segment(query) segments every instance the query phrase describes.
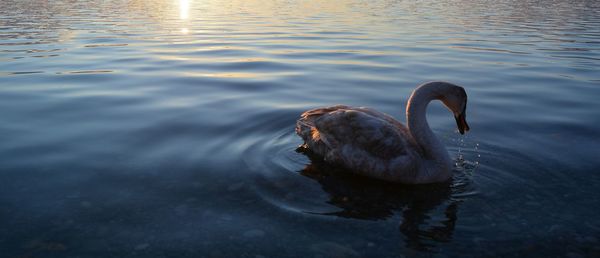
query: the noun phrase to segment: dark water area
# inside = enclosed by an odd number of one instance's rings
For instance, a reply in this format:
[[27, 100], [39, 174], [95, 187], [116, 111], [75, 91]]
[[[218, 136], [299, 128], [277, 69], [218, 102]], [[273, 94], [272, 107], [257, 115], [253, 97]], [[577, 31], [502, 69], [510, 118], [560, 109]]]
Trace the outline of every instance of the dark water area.
[[[2, 1], [0, 7], [0, 257], [488, 257], [495, 256], [600, 257], [600, 1], [571, 1], [203, 1], [195, 0], [111, 1]], [[464, 136], [458, 135], [453, 117], [439, 102], [429, 105], [428, 122], [456, 161], [452, 183], [423, 186], [400, 186], [356, 177], [295, 150], [302, 140], [294, 134], [295, 119], [306, 109], [335, 104], [372, 107], [404, 121], [404, 110], [409, 93], [421, 82], [443, 80], [464, 86], [469, 96], [467, 119], [472, 130]]]

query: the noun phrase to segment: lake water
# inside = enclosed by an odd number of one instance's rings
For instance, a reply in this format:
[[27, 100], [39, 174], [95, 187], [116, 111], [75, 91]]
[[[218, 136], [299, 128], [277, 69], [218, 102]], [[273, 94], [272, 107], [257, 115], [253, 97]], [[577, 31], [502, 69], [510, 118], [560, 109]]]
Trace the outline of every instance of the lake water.
[[[591, 257], [600, 255], [600, 1], [351, 1], [202, 1], [198, 0], [108, 1], [2, 1], [0, 12], [0, 257], [428, 257], [510, 256]], [[295, 151], [301, 140], [293, 133], [296, 118], [306, 109], [333, 104], [368, 106], [390, 114], [403, 121], [407, 98], [416, 85], [433, 80], [446, 80], [465, 87], [469, 96], [468, 120], [472, 130], [461, 138], [451, 115], [437, 102], [428, 108], [428, 121], [457, 163], [452, 183], [432, 186], [400, 186], [345, 175], [335, 168]]]

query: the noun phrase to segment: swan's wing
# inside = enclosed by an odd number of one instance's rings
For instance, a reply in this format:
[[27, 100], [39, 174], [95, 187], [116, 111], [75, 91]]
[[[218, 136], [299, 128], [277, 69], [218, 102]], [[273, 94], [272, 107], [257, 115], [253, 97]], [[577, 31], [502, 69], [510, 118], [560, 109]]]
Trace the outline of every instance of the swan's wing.
[[332, 111], [315, 119], [315, 127], [319, 133], [320, 137], [326, 139], [334, 146], [338, 148], [345, 147], [364, 151], [370, 156], [385, 160], [388, 160], [398, 156], [407, 154], [412, 145], [410, 141], [411, 137], [407, 132], [406, 128], [399, 122], [389, 116], [377, 111], [363, 108], [345, 108]]
[[386, 114], [367, 108], [354, 108], [341, 105], [330, 107], [315, 109], [303, 113], [297, 124], [296, 131], [305, 141], [309, 148], [313, 148], [313, 151], [320, 155], [325, 156], [327, 151], [341, 148], [345, 145], [365, 151], [371, 156], [383, 159], [390, 159], [407, 153], [415, 148], [414, 141], [403, 124]]

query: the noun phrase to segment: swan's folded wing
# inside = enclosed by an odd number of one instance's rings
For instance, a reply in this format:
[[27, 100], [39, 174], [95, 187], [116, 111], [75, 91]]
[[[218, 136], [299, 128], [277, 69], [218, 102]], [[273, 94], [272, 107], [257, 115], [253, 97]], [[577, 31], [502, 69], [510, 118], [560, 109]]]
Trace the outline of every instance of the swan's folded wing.
[[308, 121], [338, 110], [346, 110], [351, 109], [350, 107], [343, 105], [337, 105], [333, 106], [321, 108], [318, 108], [310, 110], [307, 111], [302, 114], [301, 113], [301, 118], [300, 120]]
[[382, 113], [376, 111], [359, 108], [340, 108], [320, 116], [314, 120], [314, 125], [318, 132], [321, 138], [327, 139], [331, 144], [337, 148], [350, 148], [360, 150], [374, 157], [384, 160], [390, 160], [399, 156], [406, 155], [412, 144], [410, 138], [402, 124], [390, 117]]

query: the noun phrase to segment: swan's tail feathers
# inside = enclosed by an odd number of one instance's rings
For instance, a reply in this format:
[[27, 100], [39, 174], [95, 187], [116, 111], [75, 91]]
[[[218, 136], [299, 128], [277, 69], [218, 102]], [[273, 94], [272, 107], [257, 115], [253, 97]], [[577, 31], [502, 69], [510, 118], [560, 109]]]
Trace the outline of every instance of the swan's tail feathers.
[[313, 122], [311, 121], [307, 121], [306, 119], [302, 118], [298, 120], [297, 119], [296, 127], [295, 129], [297, 134], [303, 139], [306, 141], [310, 136], [311, 135], [311, 131], [314, 127], [314, 124], [310, 122]]
[[302, 114], [299, 120], [297, 120], [296, 127], [296, 133], [305, 141], [304, 146], [312, 152], [320, 156], [324, 157], [336, 146], [335, 142], [328, 138], [318, 130], [317, 126], [319, 119], [331, 113], [341, 109], [345, 109], [350, 108], [347, 106], [338, 105], [324, 108], [319, 108], [307, 111]]
[[328, 153], [331, 148], [331, 144], [319, 131], [315, 126], [311, 117], [306, 119], [302, 118], [297, 121], [296, 128], [296, 133], [304, 140], [304, 144], [301, 147], [319, 156], [323, 157]]
[[334, 106], [314, 109], [304, 112], [301, 116], [299, 120], [297, 120], [296, 129], [296, 133], [306, 141], [310, 139], [316, 128], [315, 124], [315, 120], [322, 116], [334, 111], [341, 109], [349, 108], [348, 106], [340, 105]]

